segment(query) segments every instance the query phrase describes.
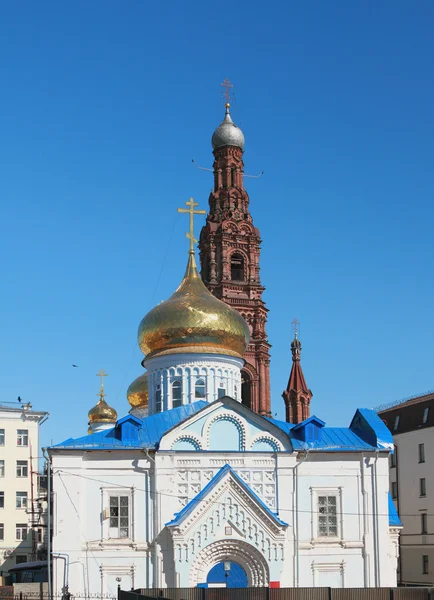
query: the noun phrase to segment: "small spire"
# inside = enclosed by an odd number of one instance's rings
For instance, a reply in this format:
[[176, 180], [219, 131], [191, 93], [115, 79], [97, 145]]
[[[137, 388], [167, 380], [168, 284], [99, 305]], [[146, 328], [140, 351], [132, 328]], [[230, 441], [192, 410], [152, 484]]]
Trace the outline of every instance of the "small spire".
[[286, 407], [286, 421], [292, 423], [299, 423], [310, 416], [310, 402], [312, 394], [306, 383], [300, 360], [302, 347], [298, 337], [299, 331], [299, 321], [295, 318], [292, 322], [294, 333], [294, 338], [291, 343], [292, 361], [292, 366], [289, 379], [286, 390], [282, 394]]

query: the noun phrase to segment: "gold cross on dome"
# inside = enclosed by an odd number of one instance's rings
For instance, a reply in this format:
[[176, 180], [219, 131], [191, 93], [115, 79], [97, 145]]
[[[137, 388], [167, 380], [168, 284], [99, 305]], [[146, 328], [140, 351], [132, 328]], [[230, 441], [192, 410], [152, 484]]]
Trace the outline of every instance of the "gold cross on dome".
[[182, 208], [178, 208], [178, 213], [188, 213], [190, 216], [189, 224], [190, 226], [190, 231], [185, 234], [190, 241], [190, 250], [189, 248], [190, 253], [194, 253], [194, 244], [197, 243], [197, 239], [194, 236], [194, 215], [199, 215], [199, 214], [203, 215], [207, 214], [205, 210], [195, 210], [199, 203], [194, 202], [194, 198], [190, 198], [190, 200], [185, 204], [189, 207], [188, 209]]
[[102, 368], [96, 375], [96, 376], [100, 377], [100, 390], [98, 394], [96, 395], [98, 395], [102, 398], [105, 396], [104, 391], [104, 377], [108, 376], [107, 372], [106, 374]]
[[233, 88], [234, 86], [227, 77], [220, 85], [225, 88], [225, 91], [223, 95], [225, 98], [226, 99], [226, 103], [229, 103], [231, 99], [230, 88]]

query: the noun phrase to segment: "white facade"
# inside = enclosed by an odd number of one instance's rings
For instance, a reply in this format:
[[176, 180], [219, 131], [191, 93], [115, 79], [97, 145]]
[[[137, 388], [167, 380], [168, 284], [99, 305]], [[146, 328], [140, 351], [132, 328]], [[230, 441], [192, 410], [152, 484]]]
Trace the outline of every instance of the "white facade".
[[148, 372], [149, 410], [150, 414], [170, 409], [181, 405], [190, 404], [196, 400], [203, 399], [210, 402], [227, 395], [241, 402], [241, 370], [244, 365], [244, 360], [236, 357], [213, 354], [181, 353], [145, 359], [144, 364]]
[[[39, 469], [39, 425], [49, 413], [33, 411], [30, 404], [22, 404], [18, 403], [0, 403], [0, 570], [5, 572], [11, 567], [20, 562], [25, 562], [31, 559], [32, 549], [32, 535], [36, 536], [36, 547], [39, 548], [44, 536], [41, 517], [41, 511], [37, 503], [39, 483], [37, 473]], [[32, 493], [34, 501], [34, 524], [33, 534], [31, 527], [31, 503]], [[36, 526], [39, 520], [41, 527]]]
[[[388, 461], [391, 444], [379, 442], [375, 447], [365, 441], [359, 427], [366, 428], [366, 439], [376, 435], [369, 422], [346, 430], [354, 446], [327, 448], [327, 431], [314, 419], [290, 432], [287, 424], [262, 418], [231, 398], [224, 398], [209, 404], [204, 402], [140, 420], [130, 416], [120, 420], [113, 430], [66, 442], [50, 449], [54, 496], [53, 553], [67, 553], [69, 557], [69, 589], [72, 594], [81, 595], [96, 593], [115, 595], [119, 577], [122, 589], [157, 587], [190, 587], [206, 583], [210, 570], [223, 561], [232, 561], [244, 568], [248, 586], [315, 587], [371, 587], [396, 585], [397, 535], [389, 526], [388, 491]], [[58, 594], [63, 584], [64, 564], [55, 560], [53, 592]], [[302, 441], [311, 427], [316, 441]], [[162, 433], [162, 422], [170, 423]]]

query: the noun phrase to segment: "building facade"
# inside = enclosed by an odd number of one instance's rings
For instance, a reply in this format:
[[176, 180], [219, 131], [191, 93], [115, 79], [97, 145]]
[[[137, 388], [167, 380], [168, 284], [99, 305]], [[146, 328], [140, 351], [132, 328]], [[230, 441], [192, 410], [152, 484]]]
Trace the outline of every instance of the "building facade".
[[390, 490], [403, 526], [400, 542], [399, 582], [403, 585], [415, 585], [434, 586], [434, 473], [433, 469], [434, 459], [434, 393], [429, 393], [392, 406], [379, 411], [379, 415], [392, 432], [396, 451], [390, 458]]
[[36, 559], [41, 552], [45, 536], [43, 510], [43, 504], [40, 500], [39, 485], [39, 427], [48, 417], [48, 413], [32, 410], [31, 404], [18, 402], [0, 403], [0, 571], [6, 573], [11, 566]]

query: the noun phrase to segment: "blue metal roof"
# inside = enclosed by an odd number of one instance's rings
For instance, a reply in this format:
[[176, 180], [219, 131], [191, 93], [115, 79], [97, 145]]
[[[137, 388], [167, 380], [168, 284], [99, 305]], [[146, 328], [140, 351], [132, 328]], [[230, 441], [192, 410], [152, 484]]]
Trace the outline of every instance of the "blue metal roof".
[[396, 526], [394, 527], [402, 526], [402, 524], [400, 520], [394, 503], [390, 492], [389, 491], [388, 497], [388, 501], [389, 521], [389, 526]]
[[229, 464], [227, 464], [221, 468], [211, 480], [180, 512], [175, 514], [175, 518], [166, 524], [166, 526], [176, 526], [180, 524], [207, 495], [217, 483], [219, 483], [226, 474], [229, 472], [246, 491], [269, 515], [279, 526], [287, 527], [289, 525], [281, 520], [253, 491], [233, 469]]
[[[201, 401], [175, 408], [140, 419], [129, 415], [119, 420], [114, 428], [91, 434], [75, 439], [70, 438], [62, 443], [53, 446], [53, 448], [61, 448], [65, 447], [73, 449], [100, 449], [107, 450], [124, 448], [129, 449], [138, 448], [153, 449], [157, 448], [162, 436], [168, 431], [208, 405], [207, 401]], [[128, 422], [136, 425], [138, 436], [134, 439], [122, 439], [120, 432], [123, 424]]]

